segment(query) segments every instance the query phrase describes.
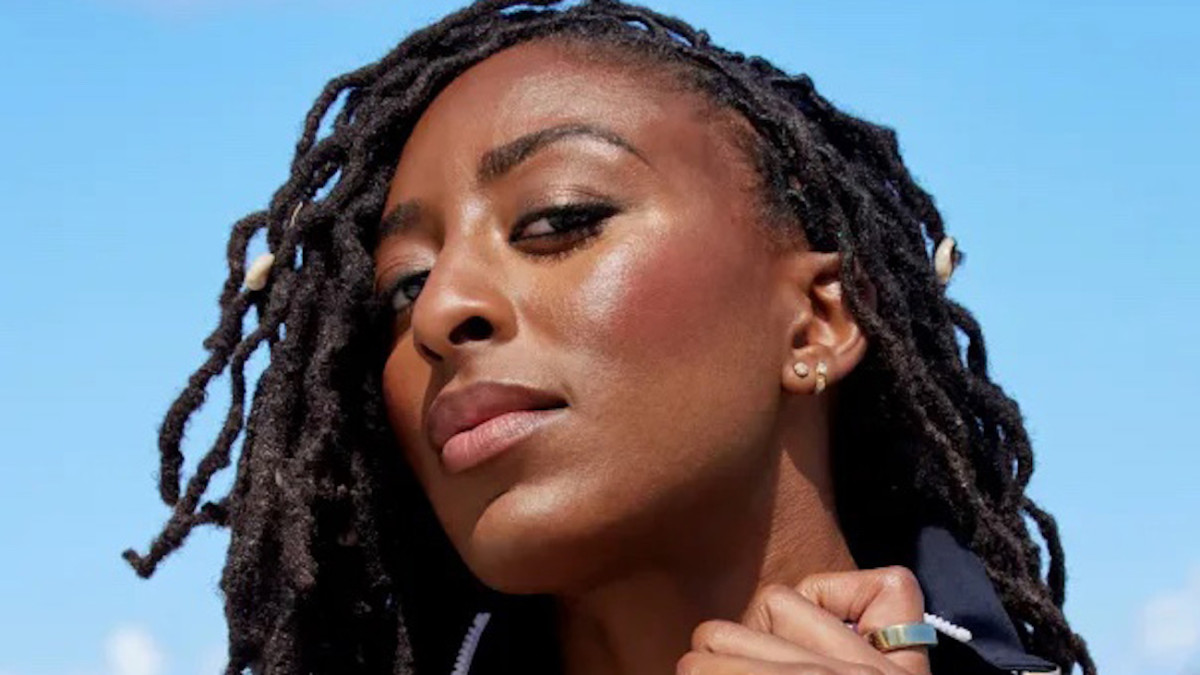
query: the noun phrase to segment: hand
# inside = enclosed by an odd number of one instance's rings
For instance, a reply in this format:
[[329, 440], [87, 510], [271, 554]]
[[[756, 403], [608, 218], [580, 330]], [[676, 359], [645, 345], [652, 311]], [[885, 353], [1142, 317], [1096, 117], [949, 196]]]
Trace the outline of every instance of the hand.
[[795, 588], [779, 585], [762, 587], [739, 622], [715, 620], [701, 623], [692, 634], [692, 649], [677, 662], [677, 675], [931, 675], [927, 648], [916, 647], [881, 654], [862, 637], [873, 631], [892, 624], [924, 621], [923, 596], [915, 576], [903, 566], [859, 571], [815, 574], [806, 578]]

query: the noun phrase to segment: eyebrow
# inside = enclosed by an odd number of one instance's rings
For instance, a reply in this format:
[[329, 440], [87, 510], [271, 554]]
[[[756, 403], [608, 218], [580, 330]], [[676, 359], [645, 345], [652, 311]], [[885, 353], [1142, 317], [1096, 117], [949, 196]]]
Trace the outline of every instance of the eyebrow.
[[486, 184], [499, 178], [549, 145], [573, 137], [587, 137], [601, 141], [626, 151], [638, 158], [644, 163], [649, 164], [645, 157], [629, 142], [615, 132], [606, 128], [588, 124], [574, 123], [550, 127], [527, 134], [485, 153], [481, 159], [477, 175], [478, 182]]
[[[576, 137], [586, 137], [601, 141], [628, 152], [650, 167], [649, 162], [635, 146], [612, 130], [591, 124], [572, 123], [550, 127], [529, 133], [488, 151], [481, 157], [477, 171], [477, 181], [482, 184], [495, 181], [540, 151], [557, 142]], [[405, 232], [418, 224], [420, 213], [420, 203], [414, 200], [400, 203], [383, 216], [378, 235], [380, 239]]]
[[420, 202], [413, 200], [400, 203], [388, 212], [382, 218], [377, 238], [381, 239], [402, 233], [411, 229], [419, 222], [421, 208]]

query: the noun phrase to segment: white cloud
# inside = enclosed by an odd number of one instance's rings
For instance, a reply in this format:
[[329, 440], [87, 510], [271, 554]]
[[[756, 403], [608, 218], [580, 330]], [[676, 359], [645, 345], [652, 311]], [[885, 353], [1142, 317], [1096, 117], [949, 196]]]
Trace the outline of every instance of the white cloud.
[[119, 627], [108, 636], [105, 642], [105, 652], [108, 668], [111, 675], [162, 675], [164, 659], [162, 652], [148, 631], [138, 626], [128, 625]]
[[1176, 669], [1200, 657], [1200, 566], [1196, 566], [1182, 586], [1160, 594], [1150, 599], [1143, 607], [1141, 618], [1141, 645], [1144, 655], [1153, 662]]

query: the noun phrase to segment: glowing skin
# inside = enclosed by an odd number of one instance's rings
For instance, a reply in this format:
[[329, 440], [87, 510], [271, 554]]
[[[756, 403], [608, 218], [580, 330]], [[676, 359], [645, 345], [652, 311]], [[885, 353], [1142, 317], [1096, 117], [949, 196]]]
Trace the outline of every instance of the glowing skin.
[[[666, 78], [576, 55], [574, 50], [545, 42], [511, 48], [478, 64], [452, 82], [425, 111], [404, 148], [385, 207], [392, 230], [376, 251], [377, 287], [386, 293], [402, 277], [431, 270], [427, 278], [402, 288], [392, 350], [384, 371], [384, 393], [392, 427], [448, 535], [476, 576], [501, 591], [554, 593], [561, 598], [563, 639], [571, 672], [669, 672], [698, 621], [739, 613], [764, 582], [794, 583], [811, 571], [854, 568], [833, 514], [827, 452], [826, 407], [790, 369], [798, 358], [828, 361], [831, 384], [856, 364], [866, 344], [839, 302], [835, 255], [772, 251], [758, 229], [754, 175], [728, 129], [698, 95], [683, 92]], [[467, 471], [448, 473], [422, 430], [429, 404], [439, 392], [484, 380], [517, 382], [562, 394], [569, 408], [518, 445]], [[559, 134], [498, 175], [480, 175], [481, 157], [525, 136], [566, 125], [593, 130]], [[547, 219], [526, 222], [533, 211], [571, 204], [587, 204], [596, 226], [557, 238], [531, 238], [553, 231]]]

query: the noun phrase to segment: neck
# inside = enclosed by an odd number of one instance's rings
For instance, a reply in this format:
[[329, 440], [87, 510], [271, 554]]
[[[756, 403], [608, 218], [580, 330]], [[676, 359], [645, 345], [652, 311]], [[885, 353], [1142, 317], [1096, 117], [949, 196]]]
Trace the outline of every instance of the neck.
[[784, 451], [771, 471], [773, 480], [761, 482], [761, 489], [734, 496], [734, 501], [721, 500], [721, 512], [692, 516], [684, 550], [648, 557], [644, 562], [581, 593], [559, 598], [559, 633], [567, 675], [657, 675], [675, 671], [675, 662], [689, 649], [692, 631], [703, 621], [714, 619], [739, 620], [759, 587], [775, 583], [793, 585], [814, 572], [855, 569], [855, 564], [835, 517], [826, 453]]

